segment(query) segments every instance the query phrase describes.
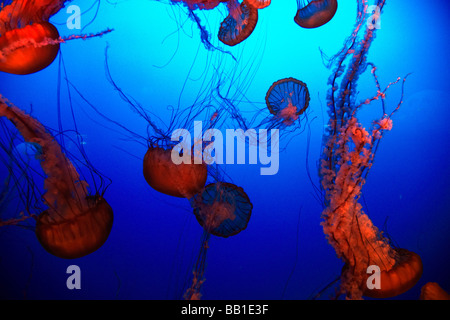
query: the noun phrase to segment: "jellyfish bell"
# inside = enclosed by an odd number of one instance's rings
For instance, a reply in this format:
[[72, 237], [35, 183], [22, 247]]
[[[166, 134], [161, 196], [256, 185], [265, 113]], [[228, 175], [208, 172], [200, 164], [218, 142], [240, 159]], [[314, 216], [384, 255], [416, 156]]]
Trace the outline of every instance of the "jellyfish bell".
[[247, 227], [251, 214], [253, 206], [248, 196], [242, 188], [230, 183], [222, 182], [218, 182], [207, 185], [202, 192], [193, 198], [193, 203], [194, 213], [198, 222], [208, 233], [221, 237], [229, 237], [237, 234]]
[[162, 193], [172, 196], [190, 198], [201, 190], [205, 185], [207, 177], [207, 167], [206, 163], [194, 164], [192, 159], [191, 163], [185, 163], [175, 164], [172, 160], [172, 149], [160, 147], [150, 146], [145, 154], [143, 164], [143, 174], [148, 184], [154, 189]]
[[305, 112], [309, 105], [310, 99], [309, 91], [306, 84], [303, 82], [294, 78], [284, 78], [273, 83], [267, 92], [265, 99], [267, 107], [270, 113], [281, 119], [285, 125], [290, 125], [297, 120], [299, 116]]
[[223, 43], [229, 46], [234, 46], [240, 43], [249, 37], [255, 28], [258, 20], [258, 9], [252, 6], [245, 0], [240, 4], [235, 0], [231, 0], [227, 2], [229, 14], [221, 23], [218, 35], [219, 40]]
[[34, 73], [39, 71], [50, 65], [56, 57], [59, 51], [60, 43], [70, 40], [77, 39], [86, 39], [101, 36], [112, 31], [111, 28], [97, 34], [83, 35], [74, 35], [61, 38], [55, 26], [48, 22], [50, 18], [63, 8], [67, 0], [12, 0], [5, 2], [0, 2], [0, 71], [14, 74], [23, 75]]
[[39, 241], [46, 251], [60, 258], [71, 259], [82, 257], [95, 251], [101, 247], [106, 241], [112, 228], [113, 220], [113, 210], [103, 197], [97, 195], [95, 196], [87, 196], [85, 200], [88, 205], [84, 208], [67, 208], [65, 212], [58, 213], [56, 217], [65, 217], [60, 219], [55, 219], [55, 214], [52, 214], [50, 210], [46, 210], [39, 215], [36, 220], [36, 235]]
[[331, 20], [334, 16], [337, 10], [337, 0], [297, 0], [298, 9], [296, 14], [294, 18], [295, 22], [300, 26], [304, 28], [316, 28], [321, 26], [325, 24]]
[[420, 300], [450, 300], [450, 294], [447, 293], [438, 283], [434, 282], [427, 282], [421, 289]]
[[[371, 289], [367, 288], [363, 292], [363, 296], [374, 298], [389, 298], [397, 296], [411, 289], [419, 280], [423, 272], [423, 265], [420, 256], [413, 252], [403, 249], [395, 249], [395, 263], [390, 270], [382, 270], [380, 274], [380, 289], [373, 288]], [[363, 282], [366, 284], [367, 280]]]
[[246, 0], [248, 4], [257, 9], [262, 9], [267, 7], [271, 4], [271, 0]]
[[57, 29], [50, 22], [41, 22], [25, 26], [24, 28], [9, 30], [0, 36], [0, 71], [14, 74], [23, 75], [37, 72], [49, 66], [55, 59], [59, 51], [59, 34]]

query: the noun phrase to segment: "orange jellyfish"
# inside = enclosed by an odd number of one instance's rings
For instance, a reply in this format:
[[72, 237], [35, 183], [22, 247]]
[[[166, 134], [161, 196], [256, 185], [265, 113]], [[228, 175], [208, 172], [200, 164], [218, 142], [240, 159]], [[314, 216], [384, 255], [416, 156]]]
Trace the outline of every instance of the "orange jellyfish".
[[59, 43], [54, 41], [60, 38], [58, 30], [48, 21], [50, 17], [58, 12], [64, 5], [64, 0], [16, 0], [11, 3], [3, 7], [0, 12], [0, 71], [16, 74], [30, 74], [42, 70], [52, 63], [59, 51]]
[[193, 277], [191, 285], [185, 293], [184, 298], [187, 300], [199, 300], [201, 297], [201, 289], [205, 279], [204, 275], [206, 266], [206, 256], [211, 234], [217, 236], [224, 238], [238, 234], [247, 227], [252, 212], [253, 206], [249, 198], [242, 188], [230, 183], [222, 182], [218, 182], [207, 185], [204, 189], [203, 192], [195, 196], [191, 201], [197, 221], [203, 228], [203, 233], [201, 247], [198, 258], [193, 269]]
[[276, 119], [281, 119], [285, 125], [291, 125], [308, 108], [310, 99], [309, 91], [306, 84], [299, 80], [292, 78], [284, 78], [273, 83], [267, 92], [265, 99], [267, 107], [271, 114], [275, 115]]
[[175, 164], [172, 160], [173, 148], [164, 148], [156, 146], [150, 146], [144, 157], [143, 166], [143, 174], [148, 184], [154, 189], [162, 193], [176, 197], [181, 197], [190, 198], [202, 190], [206, 182], [207, 176], [207, 166], [205, 163], [195, 164], [192, 158], [192, 163], [185, 163]]
[[271, 4], [271, 0], [246, 0], [248, 4], [252, 6], [257, 9], [262, 9], [267, 7]]
[[434, 282], [428, 282], [422, 287], [420, 296], [420, 300], [450, 300], [450, 294], [449, 294], [436, 283]]
[[[382, 298], [388, 298], [404, 293], [413, 287], [421, 277], [423, 270], [422, 262], [418, 255], [405, 249], [394, 248], [363, 211], [362, 206], [359, 202], [367, 176], [374, 162], [374, 157], [384, 133], [392, 129], [393, 124], [392, 117], [399, 109], [403, 101], [403, 93], [406, 76], [403, 80], [402, 95], [399, 103], [389, 115], [386, 110], [385, 94], [390, 86], [399, 82], [401, 77], [382, 90], [376, 74], [376, 66], [367, 62], [367, 54], [374, 36], [375, 30], [360, 28], [364, 23], [364, 1], [359, 0], [357, 22], [350, 38], [345, 42], [344, 47], [330, 62], [337, 64], [329, 80], [330, 88], [327, 99], [329, 117], [328, 128], [323, 137], [324, 145], [320, 162], [319, 172], [324, 201], [323, 219], [322, 226], [329, 242], [335, 250], [338, 257], [346, 263], [341, 274], [340, 293], [351, 299], [359, 299], [363, 296]], [[355, 102], [357, 94], [357, 82], [362, 72], [369, 69], [369, 65], [377, 87], [377, 94], [370, 99], [366, 99], [359, 104]], [[372, 128], [368, 130], [360, 122], [357, 116], [359, 109], [375, 101], [380, 101], [383, 115], [372, 123]], [[364, 33], [361, 40], [357, 39], [360, 31]], [[379, 4], [381, 12], [385, 2]], [[337, 82], [342, 76], [342, 82]]]
[[304, 28], [316, 28], [321, 26], [325, 24], [331, 20], [334, 16], [337, 10], [337, 0], [297, 0], [297, 6], [298, 10], [294, 18], [295, 22], [300, 26]]
[[229, 14], [221, 23], [218, 35], [219, 40], [225, 44], [230, 46], [234, 46], [240, 43], [249, 37], [255, 28], [258, 20], [258, 9], [251, 5], [245, 0], [241, 4], [236, 0], [229, 0], [227, 3]]
[[0, 96], [0, 116], [4, 116], [11, 121], [21, 134], [26, 142], [40, 145], [40, 154], [41, 166], [46, 175], [44, 186], [46, 192], [42, 198], [48, 209], [36, 216], [36, 236], [43, 247], [50, 253], [58, 257], [68, 259], [78, 258], [94, 252], [104, 244], [108, 237], [112, 227], [113, 219], [113, 211], [101, 194], [89, 195], [87, 182], [82, 180], [70, 161], [63, 153], [60, 146], [42, 124]]
[[[143, 159], [143, 175], [146, 181], [151, 187], [157, 191], [171, 196], [185, 198], [190, 198], [201, 191], [205, 185], [208, 174], [208, 167], [201, 156], [194, 155], [200, 145], [198, 144], [193, 147], [187, 145], [187, 141], [191, 141], [189, 131], [185, 130], [190, 137], [183, 141], [182, 146], [172, 140], [180, 129], [176, 130], [175, 128], [188, 128], [195, 121], [194, 118], [208, 109], [210, 106], [202, 103], [195, 103], [188, 108], [173, 113], [169, 124], [167, 125], [155, 121], [156, 117], [127, 95], [116, 83], [112, 77], [109, 69], [107, 66], [107, 73], [108, 79], [114, 88], [124, 100], [128, 103], [130, 108], [148, 122], [148, 131], [149, 135], [145, 137], [140, 136], [117, 122], [112, 120], [98, 112], [96, 108], [90, 104], [93, 109], [105, 119], [120, 127], [132, 135], [145, 140], [147, 150]], [[210, 118], [208, 129], [218, 122], [221, 117], [217, 112]]]
[[13, 74], [24, 75], [37, 72], [49, 66], [55, 59], [59, 51], [60, 43], [70, 40], [79, 39], [86, 39], [101, 36], [112, 31], [111, 28], [97, 34], [83, 35], [77, 35], [61, 38], [55, 26], [47, 21], [62, 8], [67, 0], [14, 0], [10, 4], [4, 5], [1, 1], [0, 6], [0, 71]]

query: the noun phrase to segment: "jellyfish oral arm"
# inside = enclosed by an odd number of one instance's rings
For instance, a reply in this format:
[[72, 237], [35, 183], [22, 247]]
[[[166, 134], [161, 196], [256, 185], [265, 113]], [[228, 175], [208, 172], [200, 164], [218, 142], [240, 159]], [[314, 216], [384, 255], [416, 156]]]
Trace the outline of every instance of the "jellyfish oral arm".
[[[42, 148], [41, 161], [41, 165], [47, 177], [44, 186], [47, 191], [43, 197], [46, 204], [51, 208], [58, 207], [61, 211], [70, 206], [71, 210], [65, 210], [72, 213], [74, 208], [82, 210], [89, 206], [84, 198], [87, 193], [87, 182], [81, 181], [79, 176], [72, 164], [63, 153], [59, 145], [43, 126], [38, 121], [10, 103], [0, 95], [0, 116], [4, 116], [10, 120], [17, 128], [27, 142], [39, 144]], [[80, 208], [80, 201], [83, 208]]]

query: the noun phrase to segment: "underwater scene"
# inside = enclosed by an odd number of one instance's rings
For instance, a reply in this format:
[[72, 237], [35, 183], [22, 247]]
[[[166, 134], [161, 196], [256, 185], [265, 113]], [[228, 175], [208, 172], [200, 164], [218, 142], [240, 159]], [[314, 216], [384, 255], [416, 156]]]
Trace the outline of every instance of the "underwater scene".
[[450, 300], [450, 145], [448, 141], [450, 47], [447, 32], [447, 17], [450, 7], [448, 1], [327, 0], [0, 0], [0, 300], [332, 300], [337, 299]]

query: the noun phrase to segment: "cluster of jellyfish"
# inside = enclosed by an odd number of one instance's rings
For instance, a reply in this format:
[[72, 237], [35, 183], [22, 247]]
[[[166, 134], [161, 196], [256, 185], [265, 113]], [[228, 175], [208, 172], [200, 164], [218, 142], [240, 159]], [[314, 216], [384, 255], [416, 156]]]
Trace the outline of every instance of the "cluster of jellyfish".
[[[411, 251], [393, 247], [365, 214], [359, 201], [364, 183], [383, 135], [393, 127], [393, 115], [401, 108], [403, 93], [398, 105], [389, 113], [386, 109], [385, 97], [388, 87], [400, 82], [401, 78], [382, 89], [376, 74], [376, 67], [367, 61], [367, 55], [376, 30], [363, 28], [367, 7], [365, 0], [358, 0], [355, 28], [340, 52], [328, 61], [333, 70], [329, 80], [330, 87], [327, 98], [329, 120], [328, 128], [323, 137], [323, 147], [319, 168], [320, 187], [323, 203], [322, 224], [325, 235], [338, 256], [344, 263], [337, 295], [352, 299], [367, 297], [386, 298], [396, 296], [412, 288], [421, 276], [423, 268], [420, 257]], [[63, 259], [74, 259], [93, 253], [107, 241], [113, 222], [113, 210], [104, 197], [104, 192], [91, 191], [87, 181], [79, 175], [73, 160], [47, 127], [0, 95], [0, 114], [3, 137], [0, 141], [3, 153], [7, 155], [1, 162], [10, 172], [0, 193], [0, 210], [4, 209], [10, 189], [29, 183], [28, 190], [46, 190], [32, 197], [46, 208], [39, 210], [25, 198], [25, 209], [15, 216], [6, 218], [1, 211], [0, 227], [18, 224], [30, 218], [35, 219], [35, 231], [38, 241], [50, 253]], [[195, 147], [176, 149], [170, 134], [175, 126], [187, 127], [203, 110], [204, 101], [173, 115], [185, 123], [175, 123], [165, 130], [155, 122], [151, 114], [120, 90], [107, 69], [109, 81], [129, 105], [148, 122], [149, 136], [143, 138], [147, 146], [143, 161], [143, 177], [151, 188], [169, 196], [188, 199], [196, 219], [203, 229], [200, 251], [193, 267], [191, 283], [183, 295], [186, 300], [200, 299], [205, 278], [206, 258], [211, 236], [228, 238], [245, 230], [250, 222], [253, 206], [249, 197], [242, 188], [226, 180], [217, 165], [211, 165], [203, 159], [198, 163], [191, 159], [177, 164], [172, 160], [174, 152], [181, 156], [195, 153]], [[22, 75], [38, 72], [51, 64], [58, 54], [60, 44], [72, 39], [100, 36], [112, 30], [90, 35], [61, 38], [56, 27], [47, 21], [67, 3], [62, 0], [14, 0], [1, 3], [0, 18], [0, 71]], [[221, 125], [228, 116], [242, 129], [257, 128], [286, 130], [299, 127], [308, 110], [310, 97], [306, 83], [291, 76], [274, 82], [267, 91], [263, 120], [245, 119], [234, 100], [222, 93], [217, 85], [214, 97], [221, 107], [206, 115], [207, 130]], [[187, 7], [194, 20], [196, 10], [211, 10], [225, 2], [229, 14], [221, 23], [218, 38], [225, 45], [236, 46], [251, 35], [257, 23], [259, 10], [270, 6], [270, 0], [171, 0], [171, 4], [179, 4]], [[302, 28], [317, 28], [329, 22], [337, 12], [337, 0], [297, 0], [298, 8], [294, 20]], [[28, 174], [27, 163], [13, 157], [18, 156], [12, 150], [18, 136], [5, 120], [9, 121], [22, 138], [18, 139], [35, 146], [44, 176], [44, 186], [38, 189], [33, 179], [20, 179]], [[377, 95], [359, 103], [355, 100], [358, 77], [368, 69], [372, 71], [377, 87]], [[368, 131], [358, 120], [358, 110], [375, 101], [382, 101], [382, 114]], [[449, 295], [434, 283], [428, 283], [422, 290], [421, 299], [450, 299]], [[366, 271], [369, 265], [381, 266], [381, 289], [371, 290], [367, 287], [368, 277]], [[377, 0], [377, 5], [382, 11], [386, 0]], [[200, 39], [208, 44], [208, 34], [204, 33]], [[208, 143], [202, 142], [201, 149], [208, 148]]]

